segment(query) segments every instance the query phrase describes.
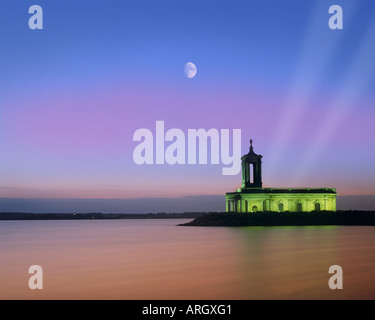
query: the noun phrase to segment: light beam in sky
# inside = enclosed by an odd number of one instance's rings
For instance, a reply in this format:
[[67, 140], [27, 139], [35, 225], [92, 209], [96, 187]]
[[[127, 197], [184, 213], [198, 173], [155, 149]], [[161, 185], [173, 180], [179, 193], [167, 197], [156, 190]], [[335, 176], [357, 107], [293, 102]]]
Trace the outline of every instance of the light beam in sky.
[[[288, 94], [282, 105], [284, 111], [279, 122], [279, 126], [275, 131], [275, 138], [273, 151], [269, 158], [268, 170], [270, 174], [275, 171], [281, 158], [285, 156], [285, 151], [292, 140], [300, 121], [313, 98], [316, 93], [316, 88], [322, 75], [327, 68], [344, 34], [332, 31], [322, 23], [322, 13], [324, 13], [324, 18], [328, 18], [326, 7], [326, 3], [318, 3], [311, 15], [311, 20], [305, 38], [306, 40], [300, 54], [300, 58], [296, 65], [295, 75]], [[350, 19], [350, 13], [354, 12], [356, 4], [352, 4], [351, 7], [346, 6], [345, 15], [346, 22]], [[323, 27], [328, 30], [322, 32]]]
[[368, 30], [366, 37], [364, 37], [358, 51], [356, 58], [351, 66], [347, 70], [346, 76], [336, 98], [331, 104], [328, 115], [324, 119], [304, 158], [305, 159], [296, 170], [295, 181], [302, 181], [315, 162], [324, 151], [332, 136], [342, 123], [355, 105], [360, 99], [363, 90], [365, 90], [375, 75], [375, 64], [367, 64], [375, 55], [375, 45], [373, 41], [375, 34], [375, 23], [374, 21]]

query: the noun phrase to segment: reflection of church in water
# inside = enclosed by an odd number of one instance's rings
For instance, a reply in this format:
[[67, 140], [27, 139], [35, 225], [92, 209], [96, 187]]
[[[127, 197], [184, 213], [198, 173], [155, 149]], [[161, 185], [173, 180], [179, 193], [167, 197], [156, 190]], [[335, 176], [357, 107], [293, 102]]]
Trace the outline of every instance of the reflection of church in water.
[[264, 211], [283, 212], [287, 211], [291, 212], [330, 211], [336, 211], [336, 190], [332, 188], [262, 188], [261, 163], [262, 155], [258, 155], [253, 152], [252, 140], [250, 140], [250, 148], [249, 153], [245, 155], [241, 158], [242, 162], [242, 187], [235, 192], [226, 193], [226, 212], [251, 212]]

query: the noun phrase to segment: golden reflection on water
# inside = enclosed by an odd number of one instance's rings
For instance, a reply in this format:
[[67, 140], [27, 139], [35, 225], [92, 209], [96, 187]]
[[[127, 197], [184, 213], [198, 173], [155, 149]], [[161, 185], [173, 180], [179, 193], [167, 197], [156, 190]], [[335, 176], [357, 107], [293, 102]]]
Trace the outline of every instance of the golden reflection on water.
[[[160, 220], [52, 221], [0, 221], [0, 299], [375, 299], [375, 227], [249, 227], [234, 228], [192, 227], [179, 227], [175, 225], [188, 220]], [[34, 264], [42, 265], [44, 273], [44, 290], [30, 290], [28, 286], [28, 267]], [[344, 290], [330, 290], [328, 286], [328, 268], [332, 265], [341, 265], [344, 272]]]

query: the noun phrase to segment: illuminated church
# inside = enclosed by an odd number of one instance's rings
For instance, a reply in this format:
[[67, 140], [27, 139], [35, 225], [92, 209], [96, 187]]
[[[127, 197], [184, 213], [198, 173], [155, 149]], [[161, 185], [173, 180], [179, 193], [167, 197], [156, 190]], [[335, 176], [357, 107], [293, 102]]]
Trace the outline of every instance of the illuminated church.
[[241, 157], [242, 163], [242, 187], [235, 192], [226, 193], [226, 212], [257, 212], [261, 211], [284, 212], [296, 212], [327, 211], [336, 211], [336, 189], [332, 188], [262, 188], [262, 176], [261, 163], [262, 155], [258, 155], [253, 151], [252, 140], [250, 140], [250, 148], [249, 153]]

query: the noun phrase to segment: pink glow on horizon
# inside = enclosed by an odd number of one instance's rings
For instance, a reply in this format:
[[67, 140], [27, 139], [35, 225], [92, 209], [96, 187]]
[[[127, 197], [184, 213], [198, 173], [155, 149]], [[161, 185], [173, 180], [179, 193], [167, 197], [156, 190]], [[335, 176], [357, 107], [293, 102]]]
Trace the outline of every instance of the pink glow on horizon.
[[[273, 155], [275, 129], [279, 124], [282, 111], [280, 107], [282, 96], [264, 94], [247, 90], [231, 88], [201, 88], [192, 92], [162, 86], [157, 87], [117, 86], [79, 93], [53, 92], [31, 97], [26, 102], [12, 97], [13, 109], [7, 111], [7, 122], [2, 124], [8, 136], [3, 146], [3, 161], [9, 169], [3, 175], [2, 197], [87, 198], [181, 197], [189, 195], [221, 195], [236, 188], [241, 181], [241, 176], [222, 177], [220, 165], [137, 166], [133, 163], [132, 153], [136, 144], [132, 140], [134, 130], [147, 127], [154, 132], [156, 120], [164, 120], [166, 129], [179, 128], [185, 131], [190, 128], [242, 129], [242, 153], [248, 152], [248, 138], [253, 138], [256, 152], [264, 156], [264, 184], [276, 187], [336, 187], [340, 195], [375, 194], [372, 178], [359, 169], [355, 174], [360, 178], [355, 181], [349, 176], [342, 173], [350, 171], [351, 163], [346, 157], [349, 144], [351, 150], [361, 155], [362, 162], [371, 158], [372, 150], [368, 146], [371, 141], [371, 117], [366, 113], [352, 112], [329, 143], [330, 149], [325, 150], [325, 154], [319, 155], [319, 162], [299, 185], [291, 185], [289, 180], [293, 175], [294, 162], [303, 159], [304, 153], [314, 136], [316, 125], [325, 114], [325, 98], [317, 99], [304, 111], [291, 145], [285, 146], [281, 160], [272, 171], [270, 167]], [[228, 117], [228, 112], [239, 115]]]
[[[132, 147], [132, 133], [139, 128], [148, 128], [154, 130], [156, 120], [164, 120], [167, 128], [179, 128], [183, 129], [194, 128], [235, 128], [246, 127], [246, 123], [250, 123], [254, 131], [261, 128], [260, 122], [252, 119], [265, 117], [274, 106], [278, 99], [265, 100], [265, 97], [259, 97], [255, 94], [239, 93], [233, 99], [233, 93], [217, 90], [221, 93], [214, 94], [205, 92], [199, 92], [190, 97], [185, 95], [183, 91], [170, 92], [169, 88], [143, 88], [113, 89], [109, 88], [102, 92], [91, 93], [86, 95], [81, 94], [68, 96], [63, 93], [30, 98], [26, 106], [14, 106], [11, 112], [7, 113], [8, 124], [6, 129], [12, 133], [13, 144], [35, 148], [49, 152], [81, 152], [85, 150], [97, 152], [104, 151], [117, 151], [123, 146]], [[248, 117], [229, 120], [226, 114], [229, 104], [232, 112], [249, 108]]]

